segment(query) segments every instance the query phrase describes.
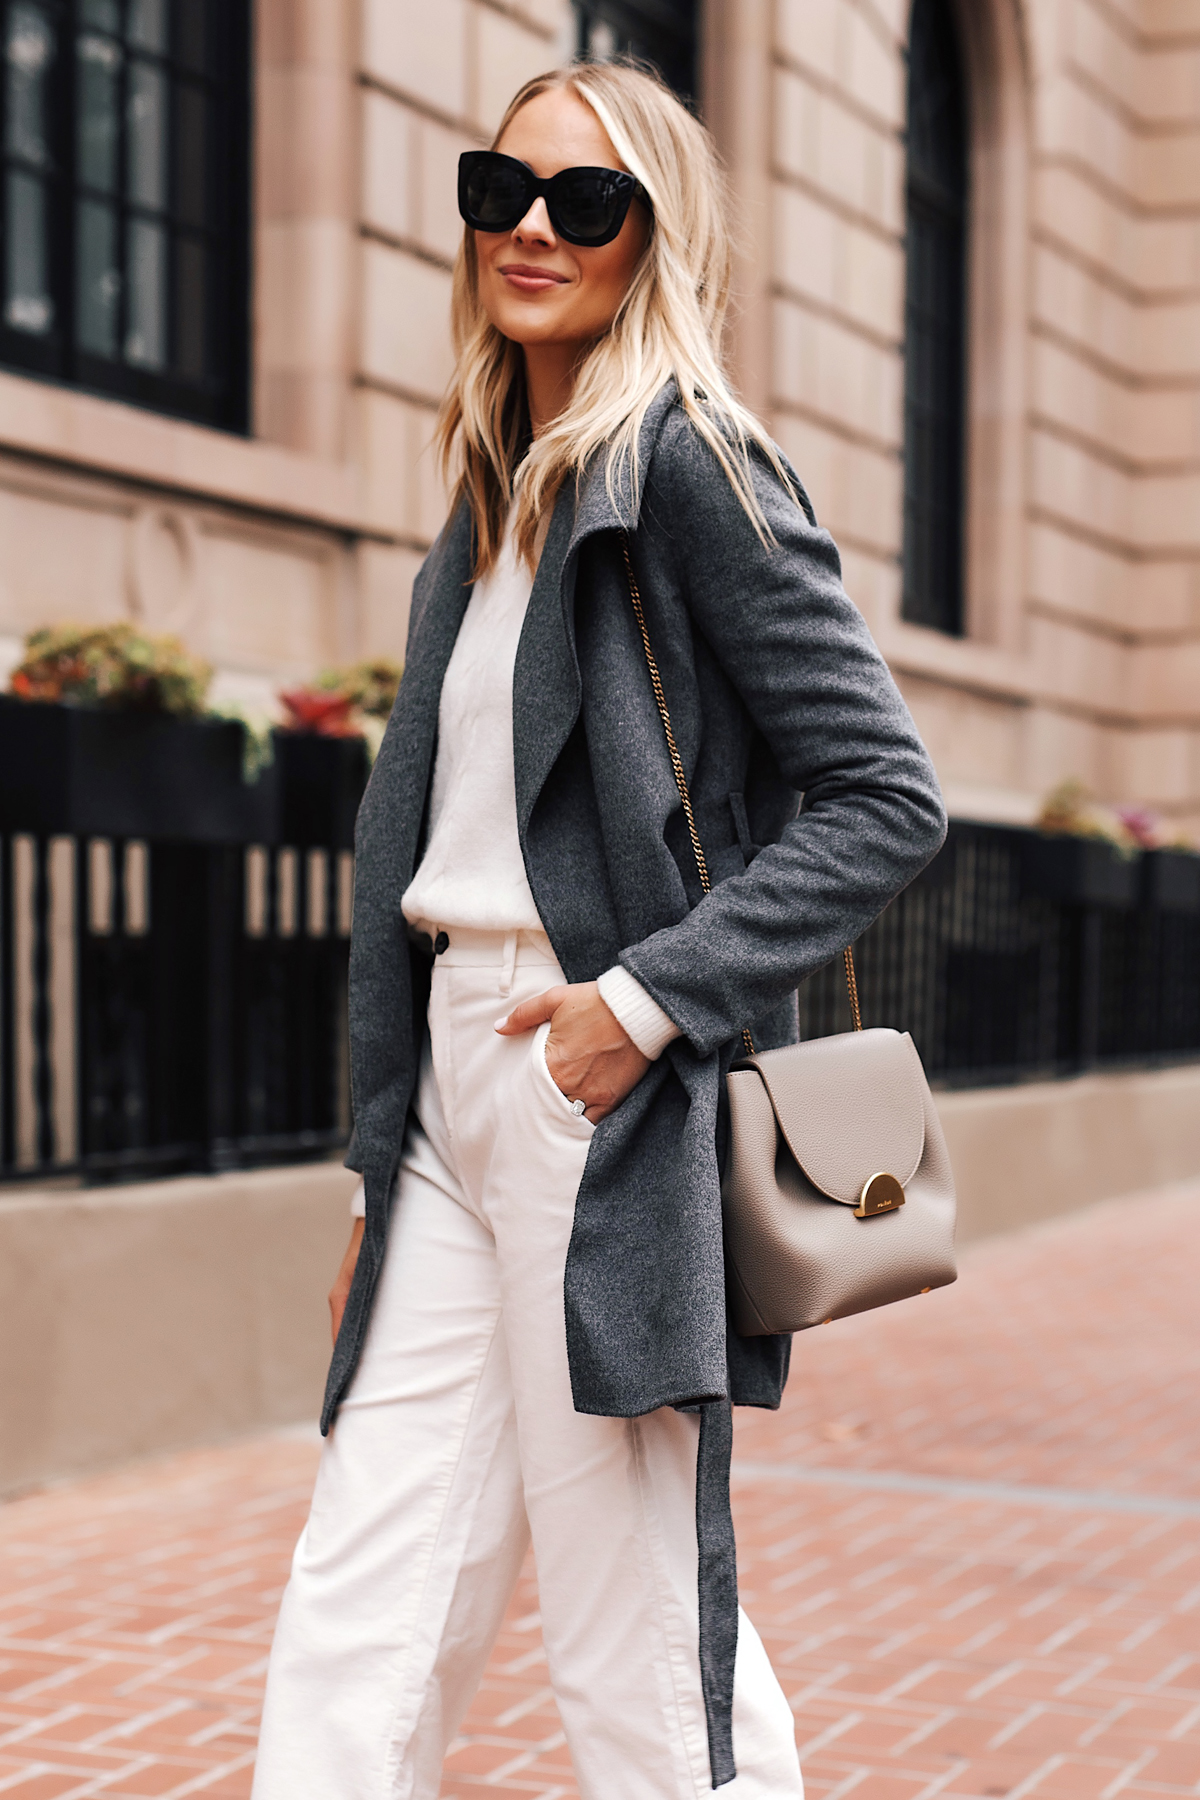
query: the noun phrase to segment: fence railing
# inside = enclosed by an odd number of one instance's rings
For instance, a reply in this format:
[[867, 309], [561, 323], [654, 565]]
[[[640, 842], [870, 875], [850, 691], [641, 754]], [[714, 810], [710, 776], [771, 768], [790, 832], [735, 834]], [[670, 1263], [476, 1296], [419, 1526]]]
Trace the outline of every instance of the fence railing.
[[[996, 826], [953, 822], [942, 852], [863, 937], [855, 951], [864, 1023], [910, 1030], [930, 1076], [943, 1085], [980, 1085], [1048, 1077], [1103, 1067], [1150, 1065], [1200, 1056], [1200, 855], [1159, 850], [1125, 858], [1105, 843]], [[851, 1028], [840, 958], [806, 983], [800, 993], [801, 1035], [809, 1037]]]
[[[0, 706], [0, 763], [20, 776], [0, 786], [0, 1179], [75, 1173], [95, 1181], [282, 1162], [327, 1153], [346, 1141], [350, 1128], [346, 996], [353, 876], [352, 827], [367, 768], [360, 742], [277, 737], [275, 764], [251, 784], [242, 781], [240, 727], [97, 719], [65, 719], [66, 708]], [[39, 769], [28, 753], [31, 727], [46, 763]], [[125, 776], [112, 782], [114, 758]]]
[[[366, 769], [340, 746], [312, 742], [275, 773], [281, 788], [265, 813], [293, 842], [214, 843], [78, 832], [9, 830], [0, 842], [0, 1179], [73, 1172], [93, 1181], [278, 1162], [327, 1152], [346, 1141], [350, 1126], [345, 1010], [353, 874], [349, 828]], [[995, 826], [955, 823], [940, 855], [863, 937], [855, 950], [864, 1021], [911, 1030], [932, 1079], [946, 1086], [1010, 1082], [1103, 1067], [1147, 1065], [1200, 1056], [1200, 857], [1158, 851], [1125, 860], [1103, 844]], [[802, 1036], [850, 1029], [840, 959], [807, 981], [800, 994]]]

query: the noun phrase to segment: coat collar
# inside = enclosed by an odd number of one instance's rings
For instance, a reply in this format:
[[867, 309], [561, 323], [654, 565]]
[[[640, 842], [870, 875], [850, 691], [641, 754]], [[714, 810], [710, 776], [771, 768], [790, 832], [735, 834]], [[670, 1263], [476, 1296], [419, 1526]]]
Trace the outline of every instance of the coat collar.
[[557, 506], [573, 505], [574, 519], [570, 537], [563, 560], [564, 568], [579, 545], [586, 537], [608, 530], [636, 530], [645, 478], [657, 440], [667, 416], [678, 400], [678, 386], [673, 378], [663, 385], [648, 407], [638, 434], [637, 481], [625, 469], [614, 494], [610, 494], [606, 474], [607, 451], [602, 447], [593, 457], [579, 480], [573, 495], [563, 492]]
[[[539, 563], [518, 648], [513, 684], [513, 734], [518, 830], [536, 904], [554, 943], [556, 936], [546, 897], [539, 894], [537, 859], [529, 854], [529, 829], [537, 802], [578, 721], [582, 703], [582, 681], [576, 650], [575, 581], [580, 545], [600, 532], [636, 529], [645, 476], [660, 430], [678, 392], [673, 381], [654, 396], [638, 436], [638, 483], [625, 478], [610, 495], [605, 471], [606, 451], [601, 448], [579, 481], [560, 493]], [[555, 948], [565, 968], [570, 960], [557, 942]]]

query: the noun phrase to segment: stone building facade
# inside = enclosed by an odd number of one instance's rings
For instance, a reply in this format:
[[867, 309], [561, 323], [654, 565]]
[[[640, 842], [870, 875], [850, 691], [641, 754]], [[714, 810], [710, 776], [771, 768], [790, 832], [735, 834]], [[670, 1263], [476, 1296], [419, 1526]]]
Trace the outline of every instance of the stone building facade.
[[[738, 383], [790, 454], [843, 550], [847, 583], [896, 673], [937, 762], [953, 812], [974, 817], [1028, 820], [1048, 787], [1074, 775], [1109, 800], [1148, 803], [1200, 836], [1200, 0], [954, 0], [969, 128], [962, 628], [943, 631], [904, 618], [907, 0], [706, 0], [697, 22], [696, 93], [728, 164], [739, 231], [738, 308], [729, 343]], [[448, 367], [447, 300], [458, 238], [453, 166], [461, 148], [487, 142], [513, 89], [579, 44], [580, 11], [552, 0], [257, 0], [252, 25], [253, 175], [247, 279], [250, 321], [245, 431], [219, 428], [14, 365], [0, 366], [0, 655], [11, 664], [23, 633], [42, 622], [133, 617], [180, 633], [218, 668], [217, 692], [262, 704], [280, 683], [371, 652], [402, 653], [412, 577], [440, 522], [444, 501], [427, 446]], [[40, 10], [35, 0], [7, 0], [10, 71], [17, 24]], [[637, 5], [606, 9], [627, 27]]]

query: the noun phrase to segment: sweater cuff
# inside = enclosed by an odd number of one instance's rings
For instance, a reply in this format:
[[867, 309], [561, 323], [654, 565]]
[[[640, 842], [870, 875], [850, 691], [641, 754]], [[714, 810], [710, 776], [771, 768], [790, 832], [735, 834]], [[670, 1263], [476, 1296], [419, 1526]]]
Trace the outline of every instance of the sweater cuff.
[[670, 1042], [681, 1035], [680, 1029], [663, 1009], [655, 1002], [636, 978], [621, 965], [616, 965], [600, 976], [598, 982], [600, 996], [641, 1053], [652, 1060], [656, 1059]]
[[352, 1194], [350, 1205], [350, 1212], [352, 1219], [365, 1218], [365, 1183], [361, 1180]]

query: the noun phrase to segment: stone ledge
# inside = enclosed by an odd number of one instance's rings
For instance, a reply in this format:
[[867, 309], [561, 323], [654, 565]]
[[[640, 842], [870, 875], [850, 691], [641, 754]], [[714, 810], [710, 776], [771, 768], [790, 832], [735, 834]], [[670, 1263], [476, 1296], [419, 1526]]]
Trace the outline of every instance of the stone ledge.
[[17, 1188], [0, 1197], [0, 1426], [0, 1493], [152, 1454], [316, 1416], [330, 1349], [326, 1296], [349, 1235], [348, 1205], [357, 1177], [337, 1164], [326, 1163], [107, 1188]]
[[370, 517], [363, 504], [360, 471], [351, 464], [331, 462], [272, 443], [161, 415], [125, 403], [0, 370], [0, 449], [91, 476], [112, 477], [175, 497], [224, 504], [242, 511], [317, 528], [390, 541], [398, 535]]
[[959, 1243], [1018, 1228], [1107, 1199], [1130, 1195], [1200, 1174], [1200, 1062], [1160, 1070], [1091, 1075], [1054, 1082], [935, 1094], [959, 1190]]

